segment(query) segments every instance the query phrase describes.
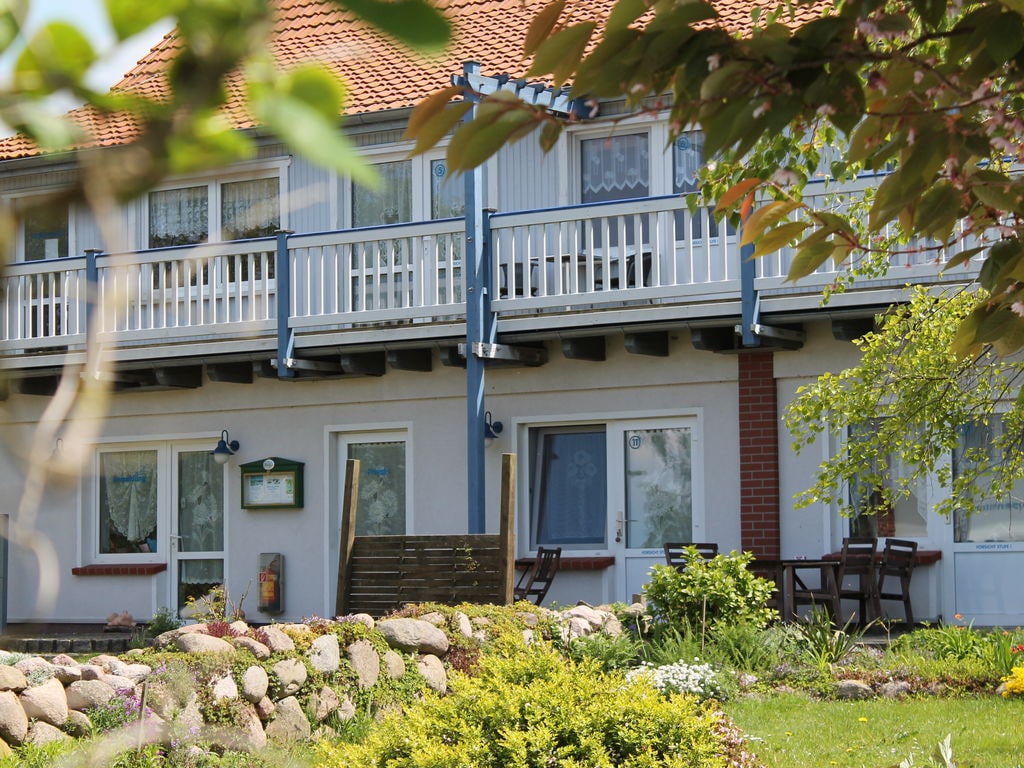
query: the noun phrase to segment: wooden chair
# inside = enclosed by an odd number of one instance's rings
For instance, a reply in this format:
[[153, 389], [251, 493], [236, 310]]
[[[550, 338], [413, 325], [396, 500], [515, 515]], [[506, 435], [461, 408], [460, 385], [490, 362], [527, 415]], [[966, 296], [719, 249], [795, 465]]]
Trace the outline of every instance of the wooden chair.
[[687, 548], [695, 548], [706, 561], [712, 559], [719, 553], [718, 543], [701, 543], [677, 542], [675, 543], [664, 543], [664, 550], [666, 563], [675, 567], [680, 570], [685, 568], [687, 563], [686, 552]]
[[[918, 542], [890, 538], [886, 541], [878, 571], [877, 584], [878, 596], [879, 600], [897, 600], [903, 602], [907, 624], [913, 624], [913, 615], [911, 603], [910, 584]], [[885, 578], [898, 579], [898, 592], [894, 589], [887, 591], [885, 587]]]
[[538, 547], [536, 557], [531, 567], [526, 570], [520, 577], [514, 589], [514, 600], [528, 600], [532, 598], [535, 605], [541, 605], [560, 566], [561, 547], [553, 548]]
[[[877, 549], [877, 537], [848, 537], [844, 539], [836, 578], [840, 600], [851, 599], [858, 601], [859, 611], [857, 615], [858, 623], [865, 624], [867, 620], [867, 610], [869, 602], [874, 616], [880, 616], [880, 609], [875, 557]], [[848, 578], [853, 579], [853, 584], [846, 583]]]

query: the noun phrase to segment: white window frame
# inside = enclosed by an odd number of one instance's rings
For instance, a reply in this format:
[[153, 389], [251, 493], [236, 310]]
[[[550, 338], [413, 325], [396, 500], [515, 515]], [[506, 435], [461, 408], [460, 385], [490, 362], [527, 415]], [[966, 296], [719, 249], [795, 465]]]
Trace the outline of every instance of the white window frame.
[[278, 179], [279, 224], [281, 229], [287, 229], [289, 206], [285, 203], [289, 199], [288, 178], [287, 170], [291, 161], [285, 159], [268, 162], [264, 161], [236, 166], [228, 172], [198, 174], [194, 176], [176, 178], [154, 187], [141, 198], [141, 221], [140, 234], [142, 241], [140, 250], [150, 250], [150, 209], [149, 202], [151, 193], [206, 186], [207, 190], [208, 210], [208, 243], [226, 242], [222, 239], [221, 202], [221, 186], [225, 184], [274, 178]]
[[[19, 263], [33, 263], [26, 261], [26, 237], [24, 217], [18, 214], [19, 208], [35, 198], [45, 198], [62, 193], [67, 188], [50, 186], [14, 194], [5, 195], [3, 199], [5, 207], [15, 212], [16, 218], [16, 228], [14, 262]], [[68, 200], [68, 253], [66, 258], [80, 255], [78, 251], [76, 227], [77, 206], [74, 201]]]
[[[430, 221], [432, 206], [431, 166], [434, 161], [445, 159], [445, 147], [439, 147], [425, 154], [409, 157], [413, 144], [400, 146], [390, 145], [383, 147], [362, 150], [364, 160], [371, 166], [391, 162], [405, 161], [411, 164], [412, 193], [411, 208], [411, 221], [401, 223], [409, 223]], [[353, 187], [356, 183], [351, 177], [344, 177], [339, 202], [340, 213], [339, 220], [341, 229], [349, 229], [353, 228], [352, 219]]]
[[372, 426], [365, 425], [348, 429], [333, 428], [328, 430], [334, 439], [339, 480], [338, 489], [342, 489], [345, 463], [348, 457], [348, 445], [359, 443], [403, 442], [405, 447], [405, 530], [407, 535], [414, 531], [413, 458], [413, 449], [411, 428], [407, 426], [383, 426], [379, 429]]
[[570, 204], [582, 204], [581, 176], [582, 172], [582, 141], [594, 139], [606, 139], [616, 136], [647, 134], [649, 165], [648, 172], [650, 197], [655, 197], [672, 194], [671, 148], [668, 144], [668, 127], [663, 116], [655, 117], [641, 116], [610, 125], [583, 124], [567, 131], [569, 144], [567, 182]]

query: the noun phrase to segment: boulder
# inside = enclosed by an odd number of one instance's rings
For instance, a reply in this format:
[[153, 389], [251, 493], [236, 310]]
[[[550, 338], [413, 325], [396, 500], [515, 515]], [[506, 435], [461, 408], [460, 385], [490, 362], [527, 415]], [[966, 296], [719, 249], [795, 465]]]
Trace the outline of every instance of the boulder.
[[262, 722], [267, 722], [274, 713], [276, 708], [272, 700], [265, 695], [260, 701], [255, 703], [254, 708]]
[[405, 675], [406, 669], [405, 661], [402, 656], [393, 650], [389, 649], [385, 652], [384, 659], [384, 664], [387, 676], [391, 679], [400, 679]]
[[377, 623], [377, 628], [391, 647], [407, 652], [424, 653], [440, 656], [447, 654], [449, 644], [448, 638], [443, 631], [428, 622], [410, 618], [386, 619]]
[[109, 701], [115, 694], [114, 689], [105, 682], [97, 680], [82, 680], [71, 683], [65, 690], [67, 705], [70, 710], [82, 711], [94, 708], [102, 705]]
[[272, 671], [282, 696], [287, 697], [297, 693], [305, 682], [308, 674], [305, 665], [297, 659], [285, 659], [273, 665]]
[[869, 699], [874, 695], [871, 687], [864, 682], [859, 680], [843, 680], [838, 683], [836, 694], [838, 699], [843, 700]]
[[100, 679], [118, 693], [125, 693], [129, 694], [135, 691], [136, 687], [136, 682], [129, 678], [111, 674], [105, 674]]
[[308, 655], [311, 666], [316, 670], [326, 675], [334, 674], [340, 668], [340, 647], [337, 637], [332, 634], [326, 634], [313, 639]]
[[260, 631], [267, 642], [263, 643], [273, 652], [291, 652], [295, 650], [295, 645], [293, 640], [284, 631], [273, 625], [265, 627]]
[[464, 636], [468, 638], [473, 637], [473, 626], [469, 618], [465, 613], [457, 612], [455, 615], [455, 621], [458, 631]]
[[28, 732], [28, 719], [17, 695], [11, 691], [0, 691], [0, 739], [11, 745], [17, 746], [23, 744]]
[[20, 701], [25, 714], [28, 718], [43, 722], [59, 728], [64, 724], [68, 716], [68, 703], [64, 687], [57, 678], [51, 678], [40, 685], [27, 688], [20, 695]]
[[372, 629], [375, 627], [375, 621], [373, 617], [365, 613], [358, 613], [351, 616], [351, 620], [364, 624], [367, 628]]
[[212, 686], [212, 697], [215, 702], [223, 700], [236, 700], [239, 696], [239, 691], [236, 683], [231, 675], [227, 674], [219, 677], [211, 682]]
[[880, 686], [879, 693], [883, 698], [890, 699], [904, 699], [912, 693], [912, 686], [907, 680], [897, 680], [895, 681], [888, 681]]
[[264, 644], [248, 636], [240, 636], [238, 637], [230, 638], [229, 641], [233, 646], [247, 650], [252, 653], [255, 658], [262, 661], [270, 658], [272, 652], [270, 648]]
[[269, 686], [269, 678], [265, 670], [259, 666], [254, 665], [247, 668], [242, 676], [241, 683], [241, 692], [242, 698], [254, 705], [266, 696]]
[[28, 687], [27, 679], [22, 671], [12, 666], [6, 665], [0, 665], [0, 691], [10, 691], [19, 692]]
[[442, 661], [436, 655], [428, 654], [421, 657], [417, 663], [418, 671], [423, 676], [429, 688], [443, 695], [447, 690], [447, 675]]
[[235, 724], [231, 726], [204, 729], [204, 737], [216, 742], [221, 747], [241, 752], [253, 753], [264, 749], [267, 744], [267, 736], [260, 719], [252, 705], [247, 704], [238, 708]]
[[265, 731], [268, 739], [280, 742], [301, 741], [309, 738], [311, 734], [311, 728], [300, 703], [294, 696], [287, 696], [276, 703], [276, 710], [273, 718], [267, 725]]
[[234, 647], [224, 639], [197, 633], [189, 633], [180, 635], [174, 639], [174, 645], [181, 651], [189, 653], [229, 653], [234, 652]]
[[85, 713], [74, 710], [69, 710], [68, 718], [63, 727], [64, 731], [73, 737], [78, 738], [86, 738], [90, 736], [92, 731], [92, 725], [90, 719]]
[[361, 689], [366, 689], [371, 687], [377, 682], [380, 671], [380, 660], [376, 650], [368, 640], [360, 639], [349, 645], [346, 649], [346, 655], [358, 677], [358, 684]]
[[329, 715], [340, 707], [341, 701], [336, 691], [328, 686], [324, 686], [319, 692], [313, 694], [310, 701], [314, 720], [319, 723], [326, 719]]
[[425, 621], [435, 626], [440, 627], [445, 626], [446, 622], [444, 615], [436, 611], [423, 614], [417, 618], [422, 621]]
[[80, 667], [76, 666], [61, 665], [55, 667], [55, 678], [59, 680], [62, 684], [66, 686], [74, 682], [82, 679], [82, 672]]
[[51, 742], [62, 741], [66, 742], [72, 740], [70, 736], [65, 733], [59, 728], [51, 724], [44, 721], [35, 721], [30, 727], [25, 742], [40, 746]]

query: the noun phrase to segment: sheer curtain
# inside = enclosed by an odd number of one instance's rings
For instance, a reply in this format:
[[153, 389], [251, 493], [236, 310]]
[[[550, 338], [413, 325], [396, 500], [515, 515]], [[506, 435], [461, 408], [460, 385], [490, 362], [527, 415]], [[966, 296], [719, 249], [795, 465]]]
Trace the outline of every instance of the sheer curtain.
[[[178, 459], [178, 529], [180, 553], [207, 552], [222, 552], [224, 548], [224, 468], [214, 460], [208, 451], [180, 452]], [[221, 560], [203, 559], [183, 559], [179, 565], [179, 582], [193, 584], [217, 584], [223, 579], [223, 565]]]
[[631, 134], [597, 139], [587, 139], [581, 142], [582, 195], [580, 200], [585, 203], [645, 197], [649, 196], [650, 178], [649, 140], [647, 134]]
[[412, 169], [410, 161], [395, 161], [373, 165], [380, 177], [380, 185], [377, 191], [364, 186], [352, 184], [352, 227], [361, 227], [408, 222], [412, 220]]
[[349, 445], [348, 458], [360, 460], [359, 494], [356, 519], [356, 535], [398, 535], [406, 533], [406, 482], [405, 443], [401, 441], [354, 443]]
[[539, 482], [533, 482], [539, 491], [533, 500], [534, 516], [532, 545], [604, 546], [606, 539], [606, 440], [604, 431], [594, 432], [575, 431], [571, 432], [542, 431], [538, 435], [539, 447], [533, 473], [539, 473]]
[[145, 551], [157, 551], [157, 451], [125, 451], [100, 454], [100, 552], [104, 554]]
[[[958, 511], [954, 515], [954, 541], [959, 542], [1001, 542], [1024, 541], [1024, 480], [1019, 480], [1008, 498], [998, 498], [986, 492], [978, 514], [969, 516]], [[958, 447], [953, 456], [953, 477], [961, 475], [964, 467], [974, 470], [988, 462], [993, 466], [1002, 461], [994, 442], [1001, 439], [1005, 428], [1001, 417], [992, 417], [988, 423], [975, 422], [961, 427], [961, 435]], [[984, 491], [987, 484], [985, 475], [981, 475], [978, 485]]]
[[280, 229], [280, 204], [279, 181], [277, 177], [226, 183], [221, 185], [221, 236], [224, 241], [270, 236]]
[[209, 233], [208, 188], [204, 186], [157, 191], [149, 193], [149, 248], [155, 248], [194, 244], [207, 241]]

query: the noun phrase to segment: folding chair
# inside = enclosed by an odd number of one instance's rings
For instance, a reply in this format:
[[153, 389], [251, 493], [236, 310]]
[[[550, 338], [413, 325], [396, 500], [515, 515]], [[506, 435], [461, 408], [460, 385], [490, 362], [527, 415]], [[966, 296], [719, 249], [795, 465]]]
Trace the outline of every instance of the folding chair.
[[[837, 575], [837, 583], [840, 599], [853, 599], [858, 601], [859, 611], [857, 615], [858, 623], [863, 624], [867, 623], [867, 606], [870, 601], [871, 609], [876, 617], [880, 615], [880, 610], [875, 557], [877, 546], [877, 537], [848, 537], [844, 539]], [[852, 586], [846, 583], [847, 576], [855, 580]]]
[[541, 605], [560, 566], [561, 548], [550, 548], [538, 547], [536, 557], [532, 566], [521, 575], [514, 589], [514, 600], [529, 600], [533, 598], [534, 605]]
[[695, 548], [706, 561], [714, 558], [718, 554], [719, 548], [717, 543], [705, 543], [675, 542], [673, 543], [664, 543], [664, 550], [666, 563], [675, 567], [681, 570], [685, 568], [687, 560], [686, 553], [686, 548]]
[[[913, 624], [913, 617], [910, 590], [910, 582], [914, 564], [914, 559], [918, 546], [918, 542], [891, 538], [886, 540], [878, 573], [877, 589], [879, 600], [897, 600], [903, 602], [907, 624]], [[884, 586], [887, 577], [899, 580], [899, 591], [886, 591]]]

